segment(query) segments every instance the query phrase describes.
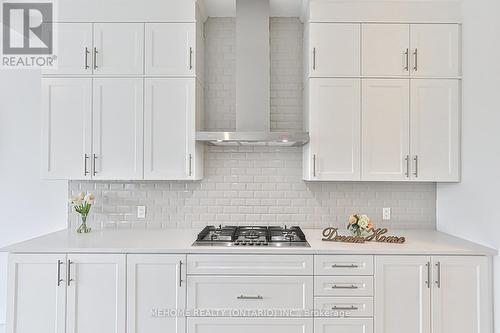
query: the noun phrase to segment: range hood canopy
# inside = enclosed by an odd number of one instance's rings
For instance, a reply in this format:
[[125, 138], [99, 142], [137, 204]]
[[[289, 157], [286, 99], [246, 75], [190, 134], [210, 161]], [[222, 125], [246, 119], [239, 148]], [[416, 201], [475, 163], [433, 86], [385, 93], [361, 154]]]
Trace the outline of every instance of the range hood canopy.
[[270, 7], [269, 0], [236, 0], [236, 132], [219, 132], [213, 131], [197, 132], [196, 137], [197, 141], [202, 141], [217, 145], [233, 146], [240, 145], [293, 146], [299, 146], [308, 142], [309, 138], [308, 133], [300, 132], [295, 133], [285, 132], [270, 132], [270, 53], [269, 20]]

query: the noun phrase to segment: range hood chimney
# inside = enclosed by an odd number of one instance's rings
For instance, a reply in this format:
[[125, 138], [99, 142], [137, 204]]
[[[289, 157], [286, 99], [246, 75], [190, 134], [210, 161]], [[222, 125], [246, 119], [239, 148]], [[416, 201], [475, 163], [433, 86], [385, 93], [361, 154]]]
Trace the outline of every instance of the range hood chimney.
[[308, 134], [300, 132], [296, 133], [270, 131], [270, 57], [269, 18], [270, 9], [269, 0], [236, 0], [236, 132], [217, 132], [213, 131], [197, 132], [196, 140], [208, 142], [215, 145], [270, 145], [299, 146], [305, 144], [309, 138]]

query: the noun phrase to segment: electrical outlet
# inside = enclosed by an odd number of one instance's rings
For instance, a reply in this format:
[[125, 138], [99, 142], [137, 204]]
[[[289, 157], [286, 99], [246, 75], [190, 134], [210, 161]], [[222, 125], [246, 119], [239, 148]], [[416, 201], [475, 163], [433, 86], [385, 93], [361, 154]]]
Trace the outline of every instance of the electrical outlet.
[[385, 220], [390, 220], [391, 218], [391, 208], [383, 208], [383, 214], [382, 219]]
[[137, 218], [145, 218], [146, 214], [146, 206], [137, 206]]

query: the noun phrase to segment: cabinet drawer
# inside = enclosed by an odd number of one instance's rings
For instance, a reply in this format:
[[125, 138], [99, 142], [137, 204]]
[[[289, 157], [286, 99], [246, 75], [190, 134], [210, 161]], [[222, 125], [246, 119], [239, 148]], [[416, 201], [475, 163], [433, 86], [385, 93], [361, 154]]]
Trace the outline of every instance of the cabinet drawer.
[[337, 318], [335, 319], [314, 319], [314, 333], [373, 333], [373, 319], [362, 318]]
[[318, 315], [322, 317], [373, 317], [373, 297], [315, 297], [314, 302], [314, 308]]
[[257, 332], [262, 333], [313, 333], [313, 319], [299, 318], [193, 318], [187, 318], [187, 332], [190, 333], [248, 333], [253, 333]]
[[314, 286], [315, 291], [314, 292], [315, 296], [373, 296], [373, 277], [369, 276], [316, 276]]
[[289, 276], [250, 276], [188, 276], [187, 280], [188, 294], [188, 308], [191, 309], [270, 309], [312, 309], [313, 301], [313, 277]]
[[304, 255], [188, 255], [188, 259], [187, 274], [204, 274], [237, 275], [251, 274], [254, 275], [313, 275], [313, 260], [312, 256]]
[[315, 255], [315, 275], [373, 275], [373, 256], [367, 255], [368, 256], [348, 255]]

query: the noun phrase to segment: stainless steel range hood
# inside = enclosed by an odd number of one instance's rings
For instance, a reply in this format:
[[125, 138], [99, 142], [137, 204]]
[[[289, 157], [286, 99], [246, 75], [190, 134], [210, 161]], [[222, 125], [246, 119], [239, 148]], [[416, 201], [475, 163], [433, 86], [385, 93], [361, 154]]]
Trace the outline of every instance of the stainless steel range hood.
[[270, 71], [269, 0], [236, 0], [236, 132], [221, 132], [213, 131], [197, 132], [196, 137], [197, 141], [202, 141], [217, 145], [231, 146], [244, 145], [292, 146], [299, 146], [308, 142], [309, 138], [308, 133], [300, 132], [270, 132]]

